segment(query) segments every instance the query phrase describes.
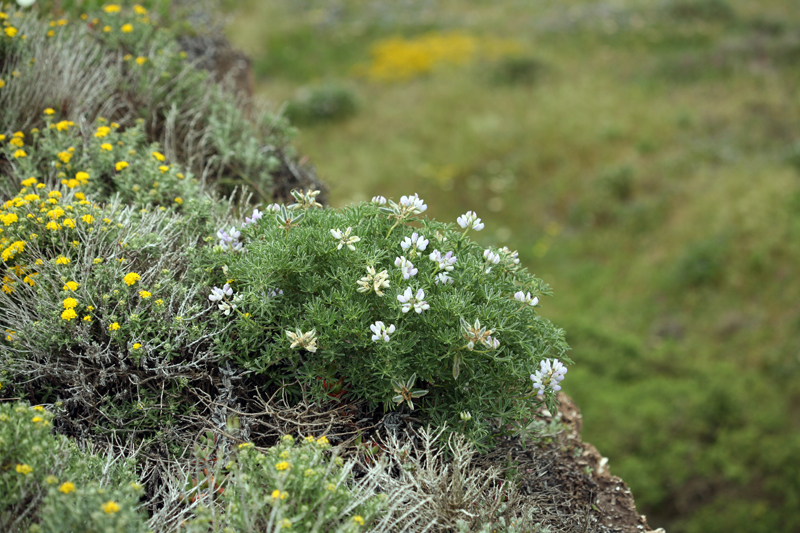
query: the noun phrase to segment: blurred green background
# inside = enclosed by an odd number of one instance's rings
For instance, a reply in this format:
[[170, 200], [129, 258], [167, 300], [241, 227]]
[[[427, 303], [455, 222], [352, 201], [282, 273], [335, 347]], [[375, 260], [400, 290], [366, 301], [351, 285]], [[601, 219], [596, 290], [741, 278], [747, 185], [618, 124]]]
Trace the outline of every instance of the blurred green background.
[[540, 313], [566, 329], [575, 362], [563, 387], [584, 412], [584, 437], [610, 458], [611, 470], [630, 484], [641, 513], [669, 532], [800, 532], [800, 284], [797, 280], [800, 247], [800, 11], [792, 0], [382, 0], [244, 0], [232, 4], [228, 37], [253, 57], [258, 92], [280, 107], [300, 126], [296, 145], [316, 166], [336, 207], [380, 194], [390, 198], [417, 192], [428, 202], [430, 217], [451, 221], [467, 210], [475, 210], [487, 226], [476, 238], [484, 244], [517, 248], [526, 267], [553, 286], [556, 296], [544, 300]]

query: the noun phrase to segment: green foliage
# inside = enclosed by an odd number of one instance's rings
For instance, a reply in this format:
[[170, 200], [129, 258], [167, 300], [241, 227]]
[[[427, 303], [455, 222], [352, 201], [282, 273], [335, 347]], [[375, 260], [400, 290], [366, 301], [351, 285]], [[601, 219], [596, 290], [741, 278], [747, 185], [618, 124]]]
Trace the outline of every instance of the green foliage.
[[491, 76], [493, 81], [499, 84], [505, 84], [512, 85], [517, 84], [526, 85], [530, 85], [538, 82], [546, 71], [547, 67], [539, 58], [520, 55], [511, 55], [500, 59], [493, 65]]
[[291, 436], [286, 434], [276, 446], [270, 448], [264, 453], [254, 450], [251, 444], [240, 444], [234, 459], [228, 466], [230, 482], [222, 493], [222, 514], [217, 518], [207, 510], [185, 524], [189, 532], [205, 532], [211, 522], [216, 532], [220, 526], [226, 531], [230, 528], [235, 531], [275, 531], [284, 527], [305, 533], [318, 532], [335, 532], [339, 533], [362, 531], [377, 518], [377, 514], [388, 506], [387, 495], [377, 495], [367, 485], [354, 483], [353, 464], [327, 451], [330, 447], [326, 438], [304, 437], [296, 444]]
[[726, 258], [728, 251], [728, 240], [723, 236], [716, 236], [705, 240], [693, 243], [687, 246], [681, 257], [678, 258], [673, 275], [674, 282], [681, 287], [694, 287], [713, 284], [720, 282], [724, 274]]
[[320, 122], [338, 121], [349, 117], [355, 114], [357, 109], [356, 97], [352, 89], [341, 85], [330, 84], [322, 86], [304, 89], [299, 92], [297, 98], [289, 102], [286, 108], [286, 116], [293, 124], [302, 125], [309, 125]]
[[[466, 429], [474, 441], [488, 443], [492, 419], [502, 420], [501, 426], [529, 415], [536, 402], [531, 399], [531, 375], [543, 358], [563, 358], [567, 348], [561, 331], [535, 313], [535, 308], [513, 299], [517, 291], [547, 295], [548, 288], [515, 263], [516, 255], [508, 250], [483, 249], [450, 225], [423, 218], [409, 226], [404, 215], [375, 203], [364, 203], [339, 210], [309, 208], [289, 211], [300, 216], [290, 225], [277, 222], [293, 215], [271, 213], [241, 230], [245, 254], [221, 245], [205, 255], [200, 268], [213, 271], [218, 287], [228, 282], [235, 297], [227, 294], [213, 320], [217, 328], [230, 327], [224, 335], [217, 336], [218, 349], [241, 366], [277, 378], [295, 374], [324, 397], [321, 379], [335, 382], [342, 378], [346, 390], [355, 397], [366, 399], [371, 407], [393, 408], [393, 398], [401, 392], [392, 382], [404, 383], [415, 373], [419, 378], [415, 388], [429, 392], [415, 403], [438, 424], [458, 424], [460, 411], [471, 411], [475, 421]], [[371, 339], [377, 321], [396, 327], [389, 341]], [[400, 248], [404, 240], [410, 242], [415, 233], [431, 241], [424, 250]], [[404, 280], [399, 255], [412, 262], [419, 274]], [[454, 268], [432, 260], [431, 253], [456, 256]], [[410, 310], [399, 298], [412, 297], [419, 299], [419, 307]], [[486, 259], [489, 253], [497, 255], [496, 263]], [[237, 314], [228, 314], [233, 305]]]
[[[31, 407], [22, 403], [0, 403], [0, 500], [0, 526], [3, 531], [13, 532], [26, 530], [47, 532], [88, 531], [146, 531], [143, 517], [136, 512], [141, 488], [136, 482], [132, 462], [80, 451], [74, 443], [62, 435], [51, 435], [53, 414], [40, 406]], [[120, 507], [116, 512], [109, 506], [109, 512], [103, 512], [102, 504], [113, 501]], [[128, 485], [126, 489], [117, 488]]]

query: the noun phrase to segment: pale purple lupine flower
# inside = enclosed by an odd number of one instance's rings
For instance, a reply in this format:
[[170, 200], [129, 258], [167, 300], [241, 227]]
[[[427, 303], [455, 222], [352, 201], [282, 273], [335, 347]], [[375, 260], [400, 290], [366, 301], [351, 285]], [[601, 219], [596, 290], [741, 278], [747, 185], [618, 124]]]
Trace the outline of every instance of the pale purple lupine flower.
[[475, 231], [479, 231], [483, 229], [484, 225], [481, 220], [474, 211], [469, 211], [457, 218], [457, 222], [462, 229], [474, 229]]
[[427, 205], [419, 197], [417, 193], [414, 193], [414, 196], [402, 196], [400, 200], [400, 205], [406, 208], [410, 214], [420, 214], [426, 210], [427, 210]]
[[437, 284], [441, 283], [445, 285], [449, 283], [454, 283], [454, 280], [448, 276], [449, 275], [445, 272], [441, 272], [436, 275], [435, 280], [435, 284]]
[[233, 294], [233, 290], [227, 282], [223, 287], [224, 288], [213, 287], [208, 299], [213, 302], [219, 302], [218, 305], [219, 309], [227, 316], [234, 310], [237, 308], [236, 303], [240, 301], [240, 295], [233, 297], [233, 302], [228, 302], [226, 297], [231, 297]]
[[277, 203], [273, 203], [265, 207], [265, 212], [269, 213], [276, 214], [280, 213], [281, 209], [280, 210], [281, 205]]
[[390, 342], [390, 334], [394, 333], [396, 325], [392, 324], [387, 327], [382, 321], [377, 321], [370, 326], [370, 330], [374, 333], [372, 336], [372, 341], [377, 342], [378, 340], [382, 340], [386, 342]]
[[373, 204], [380, 205], [384, 205], [387, 203], [387, 199], [385, 197], [378, 195], [380, 196], [374, 196], [371, 201]]
[[239, 240], [241, 234], [235, 227], [231, 227], [230, 234], [224, 230], [220, 230], [216, 233], [219, 240], [219, 246], [224, 249], [228, 249], [234, 252], [242, 250], [243, 246]]
[[282, 296], [284, 293], [282, 289], [269, 289], [266, 294], [267, 299], [268, 298], [273, 298], [278, 296]]
[[263, 212], [259, 211], [258, 208], [255, 208], [251, 217], [245, 217], [245, 220], [243, 226], [244, 227], [248, 226], [246, 225], [254, 224], [263, 217]]
[[396, 258], [395, 265], [400, 268], [404, 279], [408, 279], [412, 277], [418, 273], [418, 269], [415, 268], [412, 262], [402, 256]]
[[453, 265], [457, 260], [452, 251], [447, 252], [443, 257], [439, 250], [434, 250], [429, 256], [430, 260], [438, 263], [438, 269], [448, 272], [452, 271], [454, 269]]
[[413, 295], [411, 287], [407, 287], [402, 295], [397, 295], [397, 299], [402, 303], [401, 312], [406, 313], [413, 307], [416, 313], [421, 314], [423, 310], [431, 309], [429, 305], [424, 299], [425, 295], [423, 289], [418, 289], [415, 296]]
[[518, 292], [514, 294], [514, 298], [525, 305], [529, 305], [533, 306], [537, 305], [539, 301], [538, 297], [532, 297], [530, 292], [526, 293], [522, 291], [518, 291]]
[[410, 251], [410, 255], [413, 257], [415, 256], [417, 251], [424, 251], [429, 243], [429, 242], [425, 237], [415, 232], [409, 237], [405, 237], [401, 244], [400, 244], [404, 251]]
[[542, 396], [548, 386], [552, 391], [557, 391], [561, 390], [560, 382], [564, 379], [567, 369], [561, 362], [556, 359], [546, 359], [540, 362], [540, 369], [530, 376], [533, 381], [533, 387], [538, 390], [537, 396]]

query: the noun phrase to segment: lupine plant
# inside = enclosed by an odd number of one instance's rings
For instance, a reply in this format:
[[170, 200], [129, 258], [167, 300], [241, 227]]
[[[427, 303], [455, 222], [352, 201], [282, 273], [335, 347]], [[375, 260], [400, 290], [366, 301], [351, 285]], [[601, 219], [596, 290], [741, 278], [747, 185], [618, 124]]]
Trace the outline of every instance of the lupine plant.
[[345, 389], [374, 408], [393, 409], [400, 405], [420, 409], [436, 423], [459, 427], [459, 412], [472, 412], [473, 421], [466, 430], [476, 443], [487, 443], [496, 432], [512, 421], [525, 419], [542, 400], [552, 406], [560, 371], [532, 383], [532, 375], [544, 360], [567, 360], [564, 333], [538, 314], [539, 296], [549, 294], [547, 286], [520, 267], [516, 252], [506, 249], [482, 248], [467, 235], [485, 226], [473, 211], [459, 217], [458, 226], [419, 217], [428, 207], [417, 195], [403, 196], [398, 203], [378, 197], [369, 202], [337, 210], [316, 208], [312, 193], [299, 191], [294, 205], [273, 207], [274, 217], [255, 210], [240, 228], [226, 229], [228, 235], [235, 231], [240, 247], [220, 246], [203, 254], [199, 267], [217, 277], [219, 284], [208, 287], [210, 304], [218, 304], [221, 297], [238, 303], [234, 314], [221, 307], [215, 315], [216, 329], [228, 328], [216, 340], [220, 351], [245, 369], [268, 376], [296, 375], [323, 396], [320, 381], [343, 381]]

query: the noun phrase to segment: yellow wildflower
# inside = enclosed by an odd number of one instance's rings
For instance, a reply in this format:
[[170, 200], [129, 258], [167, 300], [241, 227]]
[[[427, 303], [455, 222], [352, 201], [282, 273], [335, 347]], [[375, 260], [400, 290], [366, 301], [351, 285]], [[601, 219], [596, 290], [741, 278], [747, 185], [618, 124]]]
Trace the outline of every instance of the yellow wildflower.
[[25, 187], [30, 187], [34, 185], [38, 182], [37, 178], [33, 177], [31, 177], [21, 181], [21, 184]]
[[275, 468], [280, 471], [287, 470], [292, 465], [286, 461], [282, 461], [276, 464], [275, 463]]
[[53, 190], [55, 191], [51, 191], [48, 193], [48, 197], [53, 198], [60, 198], [62, 197], [61, 192]]
[[117, 172], [121, 171], [129, 166], [130, 165], [126, 162], [124, 161], [120, 161], [116, 163], [115, 168]]
[[81, 285], [81, 284], [73, 281], [69, 281], [64, 284], [64, 289], [65, 291], [69, 291], [76, 292]]
[[33, 468], [26, 464], [17, 464], [16, 467], [16, 472], [25, 475], [27, 475], [33, 471]]
[[61, 227], [58, 223], [54, 221], [49, 221], [51, 222], [48, 222], [46, 226], [45, 226], [47, 230], [55, 231], [61, 229]]
[[107, 25], [103, 27], [103, 32], [107, 33], [111, 32], [112, 29], [111, 26]]
[[19, 148], [24, 146], [24, 142], [21, 138], [15, 137], [13, 137], [8, 143], [12, 145]]
[[133, 7], [135, 14], [140, 15], [145, 15], [148, 13], [147, 9], [142, 6], [136, 3]]
[[125, 24], [121, 27], [121, 31], [124, 33], [131, 33], [133, 30], [133, 25], [128, 23], [126, 24]]
[[103, 143], [102, 145], [101, 143], [101, 149], [108, 151], [112, 151], [113, 147], [111, 144], [107, 143]]
[[140, 275], [136, 273], [132, 272], [127, 274], [126, 274], [123, 279], [123, 280], [128, 286], [132, 286], [134, 284], [140, 279]]
[[75, 318], [77, 318], [77, 314], [74, 309], [69, 308], [62, 312], [61, 317], [63, 319], [67, 321], [69, 321]]
[[94, 135], [97, 138], [102, 138], [106, 136], [107, 136], [110, 131], [110, 128], [106, 126], [99, 126], [97, 130]]
[[88, 224], [92, 224], [94, 221], [94, 219], [92, 215], [88, 214], [81, 216], [81, 219], [84, 223]]
[[166, 157], [161, 153], [157, 151], [153, 151], [155, 152], [151, 152], [151, 153], [157, 161], [162, 162], [166, 160]]
[[56, 264], [61, 265], [66, 265], [70, 264], [71, 260], [69, 258], [62, 256], [58, 256], [56, 259]]
[[103, 510], [106, 514], [112, 514], [118, 512], [121, 508], [117, 503], [113, 501], [109, 501], [101, 506]]
[[76, 226], [74, 219], [70, 218], [65, 218], [63, 221], [63, 225], [70, 228], [75, 228]]
[[54, 110], [51, 108], [47, 108], [43, 111], [43, 113], [49, 116], [55, 114], [55, 110]]
[[55, 476], [49, 475], [45, 478], [46, 483], [51, 484], [51, 485], [56, 483], [59, 481], [58, 480]]
[[45, 420], [41, 417], [39, 416], [35, 416], [30, 420], [34, 423], [44, 422], [43, 421]]
[[72, 156], [72, 153], [67, 151], [62, 151], [57, 154], [59, 159], [64, 163], [69, 163], [70, 160]]
[[0, 219], [3, 222], [5, 226], [8, 226], [14, 223], [14, 222], [18, 222], [18, 216], [14, 213], [8, 213], [10, 214], [0, 215]]
[[140, 349], [142, 345], [139, 343], [135, 343], [132, 345], [132, 349], [136, 350]]
[[76, 173], [75, 178], [79, 181], [84, 183], [89, 180], [90, 177], [88, 173], [86, 172], [81, 171], [81, 172]]
[[71, 309], [75, 308], [78, 304], [78, 302], [75, 298], [69, 297], [63, 300], [63, 305], [65, 309]]
[[157, 168], [162, 172], [160, 173], [164, 173], [168, 171], [170, 167], [165, 165], [162, 165]]
[[17, 254], [24, 252], [25, 241], [15, 241], [4, 250], [0, 255], [3, 261], [7, 262]]
[[145, 63], [147, 62], [147, 58], [140, 56], [136, 58], [136, 61], [137, 65], [141, 66]]
[[116, 331], [120, 329], [121, 327], [118, 322], [113, 322], [109, 327], [110, 330], [112, 331]]
[[18, 158], [27, 157], [28, 154], [23, 150], [21, 149], [19, 149], [15, 151], [13, 155], [14, 158]]
[[103, 262], [103, 258], [98, 257], [93, 260], [93, 264], [99, 264]]
[[7, 26], [9, 27], [6, 27], [4, 31], [5, 31], [6, 35], [13, 38], [17, 33], [18, 31], [17, 29], [11, 26]]
[[60, 485], [59, 490], [61, 492], [65, 494], [69, 494], [71, 492], [76, 490], [76, 489], [75, 485], [71, 482], [68, 481]]
[[143, 299], [148, 299], [153, 295], [149, 292], [144, 290], [140, 290], [139, 293], [140, 297]]
[[59, 131], [64, 131], [68, 130], [69, 127], [74, 125], [74, 121], [68, 121], [64, 120], [64, 121], [57, 122], [55, 126], [58, 132]]
[[0, 88], [3, 88], [5, 85], [5, 81], [1, 79], [0, 80]]
[[176, 173], [176, 177], [179, 179], [184, 179], [184, 175], [181, 173]]
[[353, 517], [353, 521], [357, 524], [361, 526], [362, 526], [366, 523], [365, 522], [362, 516], [358, 515], [357, 515]]
[[121, 8], [120, 5], [112, 4], [110, 4], [103, 7], [103, 10], [107, 13], [111, 14], [120, 12]]
[[85, 315], [82, 320], [87, 323], [91, 322], [92, 318], [90, 315]]
[[154, 301], [157, 306], [162, 306], [164, 303], [165, 302], [161, 299], [158, 299]]

